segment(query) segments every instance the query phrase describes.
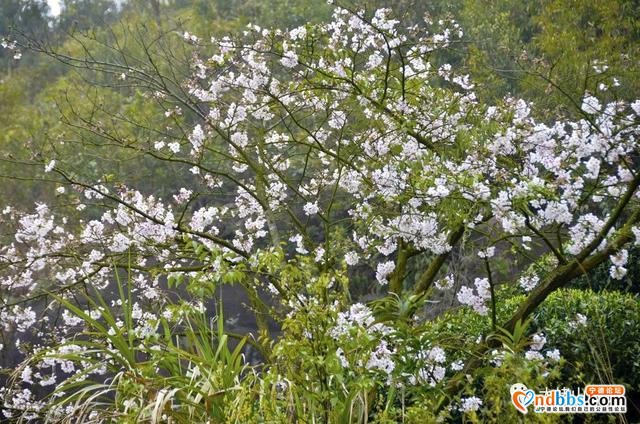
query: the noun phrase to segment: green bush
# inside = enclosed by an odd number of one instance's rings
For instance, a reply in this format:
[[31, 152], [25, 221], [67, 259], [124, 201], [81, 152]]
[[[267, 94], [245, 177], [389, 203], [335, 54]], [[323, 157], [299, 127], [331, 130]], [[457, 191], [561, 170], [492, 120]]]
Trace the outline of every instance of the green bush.
[[[567, 385], [580, 386], [591, 383], [603, 383], [612, 382], [625, 384], [634, 391], [640, 390], [640, 299], [630, 294], [614, 291], [595, 292], [591, 290], [568, 289], [557, 291], [549, 297], [534, 316], [534, 325], [546, 334], [548, 344], [558, 348], [567, 362], [563, 375]], [[581, 325], [579, 313], [586, 318], [586, 322]]]
[[[543, 332], [547, 339], [547, 347], [559, 349], [566, 363], [563, 375], [564, 384], [579, 387], [586, 384], [612, 381], [626, 384], [633, 390], [640, 390], [640, 299], [634, 295], [617, 291], [600, 291], [573, 289], [561, 289], [552, 294], [539, 308], [533, 317], [529, 333]], [[449, 311], [428, 326], [428, 331], [442, 339], [448, 339], [454, 345], [471, 347], [475, 342], [476, 334], [489, 334], [491, 329], [491, 319], [487, 316], [480, 316], [468, 308], [460, 308]], [[519, 295], [499, 304], [497, 313], [499, 322], [515, 310], [525, 296]], [[581, 316], [587, 321], [580, 325]]]
[[[572, 289], [561, 289], [552, 294], [539, 308], [530, 321], [524, 324], [522, 338], [514, 334], [512, 340], [504, 340], [503, 347], [482, 358], [484, 364], [467, 378], [467, 394], [477, 394], [483, 401], [483, 408], [470, 418], [472, 422], [517, 422], [518, 415], [510, 403], [507, 390], [511, 384], [518, 382], [539, 390], [549, 387], [568, 387], [575, 390], [582, 389], [588, 384], [609, 383], [625, 384], [628, 392], [637, 392], [640, 387], [640, 300], [634, 295], [616, 291], [599, 291]], [[442, 347], [465, 356], [476, 349], [479, 343], [484, 343], [492, 331], [490, 317], [479, 315], [469, 308], [463, 307], [447, 311], [435, 320], [425, 323], [422, 331], [430, 337], [439, 340]], [[523, 355], [530, 345], [531, 335], [543, 332], [546, 338], [545, 351], [559, 349], [562, 359], [555, 364], [526, 360]], [[525, 298], [523, 294], [498, 303], [497, 322], [502, 323]], [[461, 416], [454, 409], [448, 418], [454, 421], [462, 420]], [[409, 416], [425, 417], [415, 407], [409, 410]], [[501, 359], [499, 366], [492, 359], [499, 355]], [[562, 417], [545, 417], [552, 422]], [[527, 419], [543, 419], [538, 414]]]

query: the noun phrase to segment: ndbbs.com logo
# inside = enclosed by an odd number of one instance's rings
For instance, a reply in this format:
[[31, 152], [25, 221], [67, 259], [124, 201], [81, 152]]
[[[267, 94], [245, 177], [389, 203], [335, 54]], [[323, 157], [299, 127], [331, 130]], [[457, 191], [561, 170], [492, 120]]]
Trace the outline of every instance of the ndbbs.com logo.
[[533, 405], [534, 412], [539, 413], [626, 413], [626, 402], [625, 389], [623, 385], [615, 384], [587, 385], [584, 390], [575, 392], [567, 388], [546, 390], [542, 393], [537, 393], [520, 382], [510, 386], [510, 395], [513, 406], [520, 412], [526, 415], [529, 411], [529, 405]]

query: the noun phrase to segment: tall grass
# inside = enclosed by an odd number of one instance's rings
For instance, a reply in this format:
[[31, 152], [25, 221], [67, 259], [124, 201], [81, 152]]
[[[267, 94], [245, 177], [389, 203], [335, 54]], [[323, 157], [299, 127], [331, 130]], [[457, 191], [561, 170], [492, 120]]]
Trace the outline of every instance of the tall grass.
[[44, 349], [24, 363], [12, 376], [13, 383], [18, 383], [23, 368], [44, 362], [72, 363], [76, 371], [66, 376], [46, 399], [46, 422], [81, 423], [117, 422], [122, 423], [180, 423], [239, 422], [240, 408], [234, 408], [241, 385], [252, 385], [255, 375], [253, 368], [246, 364], [242, 353], [247, 338], [239, 339], [234, 346], [224, 328], [221, 307], [216, 317], [209, 319], [203, 309], [174, 306], [180, 311], [180, 318], [170, 321], [161, 315], [153, 322], [152, 329], [141, 334], [140, 321], [135, 318], [131, 284], [117, 279], [119, 298], [117, 307], [109, 306], [99, 290], [93, 289], [84, 299], [87, 310], [57, 295], [56, 300], [73, 315], [82, 320], [83, 328], [64, 343]]

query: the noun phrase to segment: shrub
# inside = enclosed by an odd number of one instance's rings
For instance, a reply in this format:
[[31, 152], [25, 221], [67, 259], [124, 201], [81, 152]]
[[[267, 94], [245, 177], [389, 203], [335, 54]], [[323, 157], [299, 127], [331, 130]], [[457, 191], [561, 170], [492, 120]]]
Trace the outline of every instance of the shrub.
[[550, 296], [535, 315], [534, 324], [539, 330], [545, 332], [548, 343], [558, 348], [566, 360], [566, 366], [562, 376], [566, 385], [581, 386], [591, 383], [605, 383], [610, 382], [621, 383], [636, 391], [640, 388], [640, 301], [637, 296], [615, 291], [600, 291], [569, 289], [559, 291]]

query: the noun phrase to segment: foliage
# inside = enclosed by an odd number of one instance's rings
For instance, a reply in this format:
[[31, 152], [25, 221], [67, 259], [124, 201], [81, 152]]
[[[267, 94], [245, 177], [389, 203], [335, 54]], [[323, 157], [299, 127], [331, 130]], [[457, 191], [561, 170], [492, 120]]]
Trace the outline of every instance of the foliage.
[[45, 415], [47, 420], [58, 422], [164, 422], [171, 420], [178, 422], [204, 422], [211, 419], [221, 423], [241, 413], [234, 406], [241, 400], [237, 396], [242, 384], [250, 385], [255, 373], [244, 362], [241, 353], [246, 339], [241, 339], [231, 351], [229, 344], [229, 337], [224, 331], [222, 310], [217, 311], [214, 319], [207, 318], [203, 305], [183, 303], [169, 305], [164, 315], [158, 318], [142, 312], [140, 304], [132, 300], [131, 281], [122, 284], [118, 279], [119, 298], [116, 307], [108, 305], [98, 290], [91, 288], [90, 293], [85, 299], [85, 309], [61, 298], [56, 298], [66, 310], [65, 320], [73, 322], [77, 330], [73, 338], [39, 349], [14, 372], [13, 381], [31, 381], [31, 373], [48, 371], [47, 385], [56, 384], [58, 368], [68, 377], [59, 382], [42, 402], [34, 402], [25, 411], [16, 403], [5, 403], [5, 415], [11, 417], [14, 411], [24, 419]]
[[640, 392], [640, 363], [638, 359], [640, 351], [640, 302], [636, 296], [615, 291], [606, 291], [576, 290], [560, 290], [550, 296], [534, 317], [535, 326], [546, 334], [548, 343], [559, 348], [566, 361], [566, 367], [563, 371], [562, 380], [576, 387], [597, 382], [614, 382], [627, 385], [628, 390]]
[[[514, 378], [537, 388], [571, 374], [576, 384], [605, 377], [585, 370], [587, 352], [614, 382], [624, 367], [634, 369], [635, 347], [613, 333], [603, 345], [584, 343], [564, 326], [557, 295], [571, 298], [571, 312], [593, 315], [600, 306], [617, 319], [622, 303], [635, 312], [638, 302], [622, 295], [562, 291], [587, 274], [633, 279], [632, 256], [640, 241], [640, 102], [629, 56], [637, 53], [635, 20], [614, 23], [628, 10], [627, 2], [583, 2], [575, 7], [551, 0], [534, 4], [464, 1], [423, 6], [412, 16], [410, 2], [400, 1], [398, 15], [372, 1], [358, 7], [285, 1], [149, 2], [69, 1], [44, 38], [20, 28], [2, 43], [13, 67], [25, 53], [25, 73], [7, 72], [0, 102], [3, 154], [1, 164], [7, 200], [0, 209], [0, 319], [4, 336], [0, 351], [11, 356], [11, 385], [2, 389], [6, 418], [114, 421], [358, 422], [519, 420], [506, 395]], [[242, 295], [253, 324], [237, 334], [223, 323], [222, 305], [229, 289]], [[636, 312], [612, 328], [621, 334], [636, 334]], [[551, 340], [577, 355], [564, 360]], [[32, 85], [38, 69], [51, 78]], [[244, 362], [242, 353], [258, 352], [254, 363]], [[619, 361], [604, 353], [609, 347], [625, 358]]]

